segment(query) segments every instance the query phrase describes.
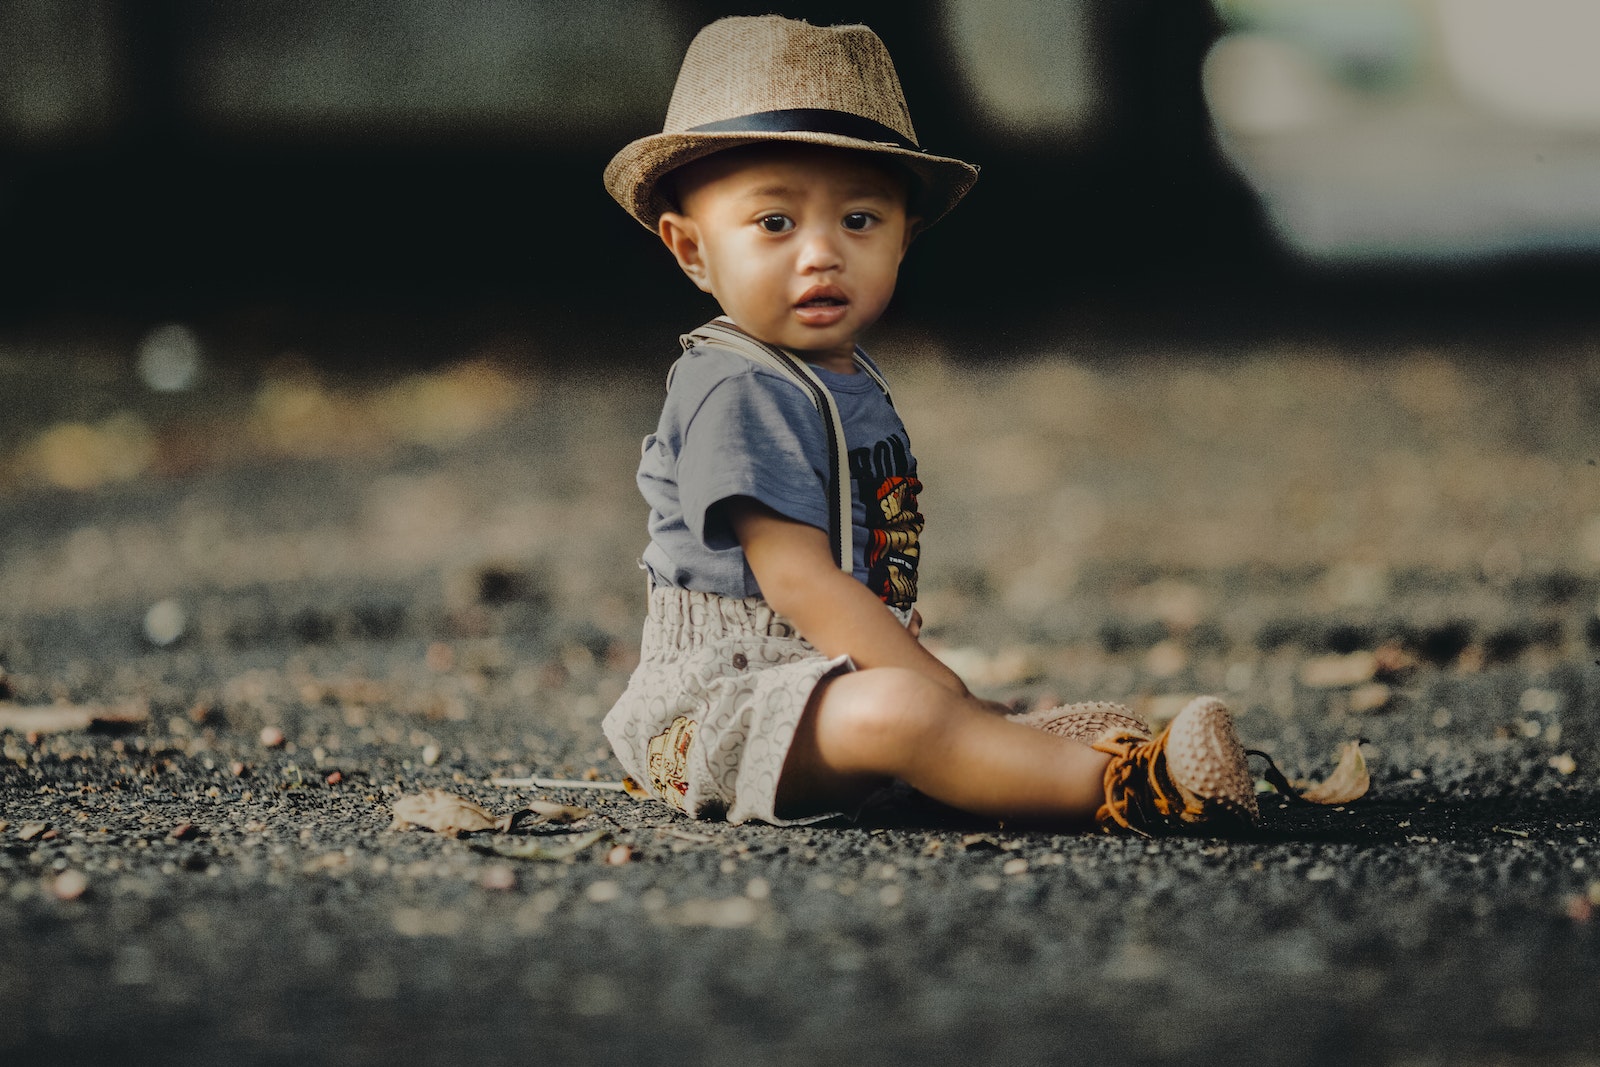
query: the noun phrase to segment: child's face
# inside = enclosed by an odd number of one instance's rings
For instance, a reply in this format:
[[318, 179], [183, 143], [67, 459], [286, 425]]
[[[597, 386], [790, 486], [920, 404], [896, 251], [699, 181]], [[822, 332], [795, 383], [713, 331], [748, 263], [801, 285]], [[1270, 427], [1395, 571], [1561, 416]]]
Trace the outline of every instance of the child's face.
[[702, 289], [712, 294], [733, 321], [760, 340], [796, 351], [813, 361], [848, 368], [858, 334], [880, 316], [893, 294], [899, 266], [910, 241], [913, 221], [906, 214], [906, 181], [889, 168], [859, 153], [800, 145], [721, 153], [688, 166], [678, 182], [681, 211], [663, 214], [659, 232], [687, 275]]

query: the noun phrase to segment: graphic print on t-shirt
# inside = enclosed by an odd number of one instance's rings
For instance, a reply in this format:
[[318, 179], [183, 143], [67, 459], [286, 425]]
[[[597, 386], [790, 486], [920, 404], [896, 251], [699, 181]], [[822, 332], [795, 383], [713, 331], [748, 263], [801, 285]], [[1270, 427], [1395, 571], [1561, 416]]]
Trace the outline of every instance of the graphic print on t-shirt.
[[908, 442], [897, 433], [874, 445], [849, 451], [849, 470], [865, 509], [868, 540], [865, 555], [868, 588], [892, 607], [909, 610], [916, 599], [920, 533], [925, 523], [916, 500], [922, 485], [912, 472]]

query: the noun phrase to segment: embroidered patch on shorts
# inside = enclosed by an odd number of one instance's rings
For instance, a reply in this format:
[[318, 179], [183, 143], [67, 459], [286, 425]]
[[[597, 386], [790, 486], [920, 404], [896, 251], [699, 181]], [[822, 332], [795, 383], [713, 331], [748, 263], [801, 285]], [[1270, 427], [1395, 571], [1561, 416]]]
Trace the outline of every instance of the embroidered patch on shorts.
[[658, 797], [681, 811], [685, 809], [688, 786], [687, 778], [688, 756], [698, 725], [696, 721], [684, 716], [678, 716], [665, 732], [652, 738], [648, 745], [647, 770]]

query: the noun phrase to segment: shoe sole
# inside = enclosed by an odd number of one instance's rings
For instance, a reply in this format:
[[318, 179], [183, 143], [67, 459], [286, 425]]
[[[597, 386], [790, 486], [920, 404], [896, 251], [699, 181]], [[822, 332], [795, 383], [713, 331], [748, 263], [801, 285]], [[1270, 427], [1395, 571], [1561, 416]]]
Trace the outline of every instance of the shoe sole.
[[1187, 705], [1172, 721], [1166, 747], [1167, 768], [1173, 779], [1182, 789], [1203, 801], [1208, 812], [1200, 821], [1215, 817], [1214, 813], [1226, 812], [1251, 824], [1259, 821], [1259, 812], [1246, 756], [1227, 706], [1216, 697], [1198, 697]]
[[1055, 735], [1090, 744], [1111, 733], [1136, 733], [1148, 739], [1153, 735], [1147, 723], [1131, 714], [1125, 706], [1110, 702], [1090, 702], [1073, 704], [1009, 715], [1008, 719]]

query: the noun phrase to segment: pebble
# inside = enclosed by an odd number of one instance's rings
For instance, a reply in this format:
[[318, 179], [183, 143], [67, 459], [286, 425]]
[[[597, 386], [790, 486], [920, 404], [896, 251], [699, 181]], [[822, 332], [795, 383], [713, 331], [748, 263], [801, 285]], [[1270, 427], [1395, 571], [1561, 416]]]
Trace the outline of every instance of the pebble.
[[517, 884], [517, 875], [515, 870], [511, 865], [504, 863], [493, 863], [485, 867], [479, 879], [481, 885], [484, 889], [496, 891], [507, 891], [515, 888]]
[[617, 882], [609, 880], [600, 880], [590, 884], [585, 891], [586, 898], [592, 903], [607, 903], [617, 900], [621, 894], [621, 888]]
[[75, 869], [67, 869], [56, 875], [52, 882], [51, 891], [56, 898], [63, 901], [74, 900], [80, 897], [87, 891], [89, 884], [87, 877], [83, 872]]
[[265, 747], [271, 749], [282, 747], [286, 741], [285, 735], [281, 728], [269, 724], [261, 729], [259, 736], [260, 743]]

